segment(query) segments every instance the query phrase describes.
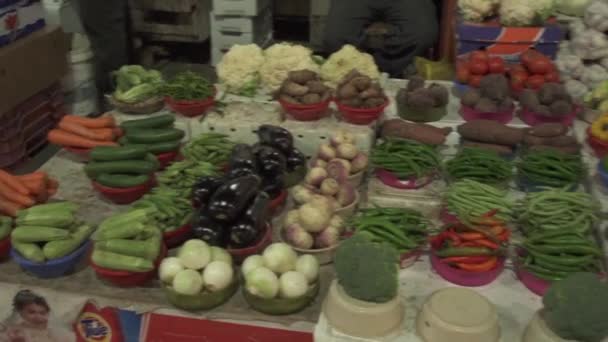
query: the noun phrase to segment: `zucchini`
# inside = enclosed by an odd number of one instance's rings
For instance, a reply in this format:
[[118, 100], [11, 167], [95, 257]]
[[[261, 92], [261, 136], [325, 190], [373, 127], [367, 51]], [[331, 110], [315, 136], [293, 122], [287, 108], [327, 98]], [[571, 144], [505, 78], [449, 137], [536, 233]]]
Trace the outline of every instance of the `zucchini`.
[[52, 212], [28, 213], [24, 215], [17, 217], [16, 222], [16, 226], [42, 226], [67, 229], [74, 221], [74, 217], [71, 212], [59, 211]]
[[151, 210], [142, 208], [140, 209], [135, 209], [106, 218], [99, 226], [98, 230], [105, 231], [105, 230], [122, 229], [123, 226], [129, 226], [132, 224], [146, 222], [153, 213], [155, 211]]
[[27, 209], [23, 209], [18, 211], [17, 215], [19, 217], [34, 213], [38, 214], [39, 213], [45, 213], [66, 211], [73, 212], [78, 209], [78, 205], [67, 201], [60, 201], [62, 202], [47, 203], [34, 206]]
[[144, 224], [140, 223], [134, 223], [134, 224], [122, 226], [119, 228], [115, 229], [97, 230], [93, 238], [96, 241], [102, 241], [116, 239], [128, 239], [133, 238], [137, 236], [143, 232], [145, 228]]
[[45, 262], [45, 257], [43, 252], [41, 248], [37, 244], [33, 243], [24, 243], [12, 241], [12, 247], [22, 256], [26, 259], [37, 263], [41, 263]]
[[166, 129], [158, 129], [134, 130], [128, 131], [126, 135], [129, 142], [132, 142], [138, 144], [144, 144], [164, 142], [175, 141], [180, 141], [185, 135], [184, 131], [179, 129], [173, 128]]
[[155, 164], [149, 161], [143, 160], [124, 160], [122, 161], [92, 162], [84, 166], [84, 170], [88, 176], [94, 179], [98, 177], [101, 174], [108, 173], [112, 174], [115, 173], [122, 174], [126, 173], [131, 174], [141, 174], [148, 175], [155, 172], [157, 169]]
[[101, 267], [116, 270], [121, 270], [135, 272], [147, 272], [154, 269], [154, 265], [152, 261], [142, 258], [118, 254], [102, 250], [95, 248], [91, 258], [94, 264]]
[[115, 239], [97, 242], [95, 247], [100, 250], [134, 257], [138, 257], [153, 261], [158, 257], [160, 250], [160, 238], [153, 237], [142, 241], [123, 239]]
[[122, 122], [120, 126], [125, 130], [134, 129], [139, 129], [162, 128], [167, 128], [173, 125], [175, 121], [175, 116], [170, 114], [164, 114], [148, 118], [133, 120]]
[[68, 239], [59, 240], [55, 241], [51, 241], [45, 244], [42, 250], [44, 255], [48, 259], [55, 259], [60, 258], [69, 254], [73, 252], [82, 245], [83, 242], [91, 235], [94, 230], [94, 227], [87, 225], [83, 225], [76, 228], [75, 230]]
[[70, 234], [69, 230], [63, 229], [50, 227], [40, 226], [19, 226], [13, 230], [11, 234], [11, 241], [16, 242], [28, 243], [39, 242], [45, 242], [59, 240], [69, 238]]
[[130, 160], [134, 160], [143, 159], [147, 152], [147, 148], [140, 146], [100, 146], [95, 148], [91, 151], [90, 156], [93, 161], [107, 161]]
[[118, 174], [109, 174], [105, 173], [97, 176], [96, 181], [100, 184], [104, 186], [115, 188], [128, 188], [138, 186], [144, 184], [149, 181], [150, 177], [149, 175], [140, 175]]

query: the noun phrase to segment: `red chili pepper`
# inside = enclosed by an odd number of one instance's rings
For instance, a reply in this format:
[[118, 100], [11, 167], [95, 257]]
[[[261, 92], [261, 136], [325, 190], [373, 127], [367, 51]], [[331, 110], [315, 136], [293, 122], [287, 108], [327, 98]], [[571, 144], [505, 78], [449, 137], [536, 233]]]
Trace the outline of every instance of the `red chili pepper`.
[[491, 210], [486, 213], [481, 216], [487, 218], [493, 217], [497, 214], [499, 210], [497, 209], [493, 209]]
[[458, 245], [462, 243], [462, 240], [458, 234], [452, 230], [447, 230], [443, 232], [447, 234], [445, 235], [456, 245]]
[[491, 257], [486, 261], [482, 263], [477, 264], [457, 263], [456, 265], [463, 270], [469, 271], [472, 272], [483, 272], [491, 270], [495, 268], [498, 262], [498, 258], [494, 256], [492, 257]]
[[471, 241], [474, 243], [478, 246], [489, 247], [487, 248], [494, 249], [498, 249], [500, 246], [496, 243], [486, 239], [482, 239], [478, 240]]
[[485, 239], [486, 237], [484, 234], [475, 232], [469, 232], [465, 233], [459, 233], [459, 237], [463, 240], [469, 241], [481, 239]]
[[511, 231], [509, 229], [505, 229], [498, 237], [501, 241], [507, 241], [509, 240], [511, 235]]
[[477, 264], [485, 262], [491, 257], [489, 256], [458, 256], [456, 257], [450, 257], [442, 258], [441, 261], [443, 263], [456, 263], [473, 264]]

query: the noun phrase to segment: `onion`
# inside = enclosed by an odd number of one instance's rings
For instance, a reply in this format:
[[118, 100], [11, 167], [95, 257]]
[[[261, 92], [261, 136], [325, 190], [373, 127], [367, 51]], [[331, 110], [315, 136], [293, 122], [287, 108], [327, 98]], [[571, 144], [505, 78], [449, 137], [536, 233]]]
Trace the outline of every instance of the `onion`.
[[159, 279], [163, 282], [168, 284], [172, 282], [176, 274], [183, 270], [184, 268], [179, 258], [175, 257], [170, 257], [163, 259], [159, 267]]
[[318, 154], [318, 158], [319, 158], [325, 161], [328, 161], [335, 158], [336, 156], [336, 151], [328, 144], [321, 144], [319, 148]]
[[359, 152], [356, 146], [352, 144], [348, 143], [344, 143], [344, 144], [339, 145], [336, 150], [337, 154], [338, 157], [343, 159], [350, 160], [354, 159], [355, 157], [358, 153]]
[[232, 283], [234, 274], [231, 264], [227, 263], [223, 261], [213, 261], [207, 265], [203, 271], [202, 276], [203, 281], [205, 288], [211, 292], [219, 291], [226, 288]]
[[306, 183], [313, 186], [319, 186], [322, 182], [328, 175], [326, 170], [323, 168], [317, 167], [313, 167], [315, 168], [310, 169], [305, 178]]
[[284, 273], [279, 280], [279, 287], [280, 297], [285, 298], [299, 298], [305, 295], [308, 289], [308, 282], [306, 277], [301, 273], [293, 271]]
[[331, 216], [334, 211], [338, 209], [338, 204], [334, 198], [326, 196], [320, 195], [314, 195], [311, 201], [307, 203], [315, 207], [324, 211], [327, 216]]
[[311, 234], [310, 234], [298, 224], [291, 224], [285, 228], [284, 236], [286, 241], [293, 246], [297, 248], [304, 249], [309, 249], [313, 247], [314, 240]]
[[288, 244], [284, 243], [273, 243], [265, 249], [262, 255], [263, 257], [265, 266], [272, 271], [281, 274], [295, 269], [295, 263], [297, 259], [297, 254]]
[[211, 261], [223, 261], [229, 264], [231, 266], [233, 262], [232, 257], [225, 249], [219, 247], [213, 246], [210, 247], [211, 251]]
[[242, 264], [241, 267], [242, 274], [246, 276], [247, 274], [257, 268], [264, 267], [264, 260], [262, 256], [260, 255], [252, 255], [248, 257], [247, 257]]
[[195, 295], [201, 292], [203, 285], [203, 281], [200, 273], [194, 270], [190, 269], [186, 269], [177, 273], [174, 278], [172, 284], [173, 288], [177, 293], [185, 295]]
[[180, 260], [183, 266], [190, 269], [198, 270], [204, 268], [211, 260], [211, 251], [208, 245], [202, 240], [193, 239], [186, 242], [179, 250], [177, 256]]
[[293, 209], [293, 210], [288, 211], [284, 222], [285, 226], [288, 226], [294, 224], [299, 224], [299, 212], [297, 209]]
[[276, 297], [279, 291], [279, 281], [275, 273], [269, 269], [264, 267], [260, 267], [255, 269], [248, 273], [245, 280], [246, 282], [246, 290], [253, 295], [257, 296], [262, 298], [269, 299]]
[[312, 255], [307, 254], [299, 257], [296, 263], [296, 271], [304, 275], [309, 283], [314, 283], [317, 279], [319, 275], [319, 271], [320, 267], [318, 259]]
[[318, 167], [325, 168], [327, 164], [327, 162], [319, 158], [316, 158], [310, 163], [310, 167]]

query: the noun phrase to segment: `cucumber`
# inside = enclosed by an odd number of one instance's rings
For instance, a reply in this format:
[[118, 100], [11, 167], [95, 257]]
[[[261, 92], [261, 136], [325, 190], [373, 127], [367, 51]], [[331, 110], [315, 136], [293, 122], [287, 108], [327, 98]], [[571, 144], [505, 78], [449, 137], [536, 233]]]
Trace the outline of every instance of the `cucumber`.
[[154, 265], [152, 261], [142, 258], [124, 255], [100, 250], [96, 248], [93, 252], [91, 258], [94, 264], [101, 267], [116, 270], [121, 270], [135, 272], [146, 272], [154, 269]]
[[90, 156], [93, 161], [108, 161], [131, 160], [136, 160], [143, 159], [147, 152], [147, 148], [140, 146], [121, 146], [117, 147], [109, 146], [101, 146], [95, 148], [91, 151]]
[[162, 153], [171, 152], [175, 151], [179, 149], [181, 145], [181, 140], [177, 139], [179, 140], [150, 144], [148, 144], [147, 147], [148, 152], [150, 152], [154, 154], [158, 154]]
[[134, 257], [138, 257], [153, 261], [157, 258], [160, 251], [160, 240], [154, 237], [149, 239], [141, 241], [124, 239], [114, 239], [96, 242], [96, 248], [100, 250]]
[[69, 230], [63, 229], [50, 227], [40, 226], [19, 226], [13, 230], [11, 234], [11, 241], [14, 242], [30, 243], [37, 242], [45, 242], [59, 240], [69, 238], [70, 234]]
[[140, 175], [118, 174], [109, 174], [105, 173], [97, 176], [96, 181], [100, 184], [104, 186], [115, 188], [128, 188], [138, 186], [143, 184], [149, 181], [150, 177], [149, 175]]
[[121, 174], [140, 174], [149, 175], [157, 170], [155, 163], [144, 160], [131, 160], [127, 161], [118, 161], [96, 162], [89, 163], [85, 165], [84, 170], [88, 176], [95, 179], [100, 175], [106, 173], [112, 174], [116, 173]]
[[30, 213], [23, 215], [17, 217], [16, 222], [16, 226], [44, 226], [56, 228], [61, 228], [65, 229], [70, 227], [70, 226], [74, 221], [74, 217], [71, 212], [61, 211], [51, 212]]
[[151, 153], [147, 153], [144, 159], [147, 161], [154, 163], [157, 170], [160, 169], [160, 163], [158, 159], [155, 155]]
[[91, 234], [94, 230], [94, 227], [87, 225], [83, 225], [76, 228], [74, 232], [71, 234], [70, 238], [61, 240], [53, 241], [49, 242], [45, 244], [42, 250], [46, 259], [55, 259], [60, 258], [69, 254], [73, 252], [82, 245], [82, 244]]
[[130, 239], [137, 236], [143, 232], [145, 228], [144, 224], [140, 223], [136, 223], [128, 226], [123, 226], [118, 229], [97, 230], [94, 236], [93, 235], [93, 240], [98, 241], [102, 241], [114, 239]]
[[12, 247], [22, 256], [26, 259], [37, 263], [41, 263], [45, 262], [45, 257], [41, 248], [37, 244], [33, 243], [24, 243], [12, 241]]
[[184, 131], [179, 129], [173, 128], [167, 129], [156, 129], [134, 130], [128, 131], [126, 135], [129, 142], [132, 142], [138, 144], [144, 144], [164, 142], [174, 141], [178, 141], [182, 139], [185, 135]]
[[175, 116], [168, 114], [160, 115], [148, 118], [126, 121], [120, 125], [124, 130], [135, 129], [161, 128], [167, 128], [173, 125], [175, 121]]

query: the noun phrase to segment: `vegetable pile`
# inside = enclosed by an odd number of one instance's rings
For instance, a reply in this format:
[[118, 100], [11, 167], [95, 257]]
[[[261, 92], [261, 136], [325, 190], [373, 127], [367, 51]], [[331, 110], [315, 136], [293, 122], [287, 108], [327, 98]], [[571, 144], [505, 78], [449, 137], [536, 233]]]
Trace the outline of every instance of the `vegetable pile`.
[[499, 259], [503, 258], [504, 250], [502, 245], [508, 243], [511, 233], [509, 229], [505, 227], [503, 222], [491, 216], [485, 216], [480, 218], [473, 219], [470, 225], [461, 224], [456, 224], [448, 226], [444, 231], [431, 239], [431, 245], [434, 254], [439, 257], [442, 263], [446, 263], [461, 270], [471, 272], [485, 272], [496, 268], [499, 263]]
[[176, 190], [180, 193], [182, 198], [190, 198], [192, 194], [192, 189], [194, 185], [199, 179], [203, 177], [216, 175], [218, 172], [217, 166], [205, 161], [199, 161], [187, 159], [186, 160], [175, 162], [167, 167], [164, 171], [157, 176], [158, 186]]
[[521, 58], [522, 64], [511, 67], [509, 73], [511, 89], [516, 92], [526, 89], [539, 90], [545, 85], [550, 84], [559, 84], [560, 78], [557, 68], [553, 63], [550, 58], [546, 56], [534, 49], [530, 49], [521, 54]]
[[373, 80], [379, 80], [380, 72], [375, 62], [373, 57], [369, 54], [361, 52], [351, 45], [344, 45], [340, 50], [334, 53], [325, 61], [321, 67], [321, 75], [324, 81], [328, 82], [332, 87], [336, 87], [345, 77], [355, 69], [362, 74], [367, 76]]
[[313, 59], [313, 51], [306, 47], [299, 45], [284, 42], [272, 45], [264, 51], [265, 61], [259, 70], [259, 74], [264, 87], [271, 92], [276, 91], [287, 77], [290, 71], [303, 70], [318, 71], [319, 67]]
[[475, 147], [495, 151], [502, 155], [508, 155], [513, 153], [515, 147], [523, 141], [525, 133], [523, 129], [513, 128], [495, 121], [489, 120], [473, 120], [460, 125], [457, 130], [463, 140], [462, 145], [466, 147]]
[[57, 192], [59, 184], [55, 179], [48, 177], [47, 173], [40, 171], [36, 171], [28, 174], [20, 175], [14, 175], [4, 170], [0, 170], [0, 213], [8, 216], [15, 217], [19, 210], [30, 207], [39, 203], [44, 203]]
[[588, 107], [599, 111], [602, 113], [608, 113], [608, 81], [603, 81], [600, 85], [596, 86], [593, 90], [587, 93], [584, 98], [585, 103]]
[[245, 290], [250, 294], [259, 298], [268, 299], [276, 298], [293, 299], [304, 297], [310, 291], [313, 286], [317, 286], [319, 279], [319, 263], [315, 256], [307, 255], [303, 255], [298, 257], [295, 251], [288, 245], [284, 243], [274, 243], [266, 248], [262, 255], [253, 255], [248, 257], [243, 263], [241, 268], [245, 279]]
[[[345, 132], [339, 132], [332, 137], [329, 144], [321, 144], [316, 157], [312, 160], [311, 165], [314, 168], [323, 168], [327, 171], [328, 175], [339, 183], [343, 183], [351, 176], [365, 171], [368, 165], [368, 156], [359, 150], [355, 144], [354, 137], [352, 134]], [[333, 195], [336, 193], [323, 193], [327, 195]], [[316, 184], [309, 183], [311, 186]], [[317, 177], [309, 177], [308, 179]]]
[[409, 253], [423, 246], [427, 239], [429, 223], [420, 212], [411, 209], [397, 208], [367, 208], [361, 210], [353, 217], [349, 221], [348, 226], [353, 228], [357, 234], [366, 235], [371, 241], [390, 244], [401, 254]]
[[413, 178], [419, 178], [432, 175], [440, 171], [442, 166], [439, 153], [435, 147], [420, 143], [401, 139], [385, 138], [384, 141], [374, 147], [371, 154], [371, 160], [373, 168], [379, 168], [384, 169], [393, 173], [400, 179], [405, 180]]
[[505, 222], [509, 222], [514, 215], [513, 204], [507, 195], [509, 191], [500, 189], [472, 180], [466, 179], [452, 184], [448, 189], [445, 196], [445, 202], [450, 213], [455, 214], [460, 220], [468, 220], [480, 217], [494, 210], [498, 210], [494, 217]]
[[89, 118], [72, 115], [65, 115], [61, 120], [56, 128], [51, 130], [47, 135], [48, 141], [59, 146], [84, 149], [88, 149], [100, 146], [117, 146], [116, 139], [122, 135], [122, 131], [116, 127], [114, 118], [110, 115], [106, 115], [96, 118]]
[[538, 150], [551, 150], [571, 154], [579, 154], [581, 147], [576, 138], [568, 135], [568, 127], [559, 123], [545, 123], [528, 129], [524, 138], [524, 144], [528, 149], [533, 151]]
[[159, 266], [159, 278], [164, 286], [171, 288], [177, 293], [183, 295], [192, 296], [204, 293], [212, 293], [221, 291], [227, 288], [237, 280], [232, 262], [232, 257], [223, 249], [216, 247], [211, 247], [201, 240], [194, 239], [186, 242], [179, 250], [176, 257], [168, 257], [163, 259]]
[[95, 242], [91, 260], [97, 266], [113, 270], [136, 272], [145, 272], [152, 271], [155, 267], [155, 261], [160, 255], [162, 240], [162, 236], [152, 216], [152, 211], [148, 209], [135, 209], [127, 212], [111, 216], [102, 222], [93, 236]]
[[485, 51], [481, 50], [477, 50], [470, 53], [467, 60], [458, 61], [456, 68], [457, 79], [460, 83], [469, 85], [470, 86], [476, 88], [480, 87], [482, 78], [487, 75], [493, 74], [494, 75], [504, 75], [506, 71], [504, 60], [501, 57], [491, 56]]
[[139, 65], [126, 65], [117, 70], [112, 73], [116, 84], [116, 88], [113, 94], [114, 99], [126, 103], [137, 103], [160, 95], [164, 80], [161, 73], [156, 70], [147, 70]]
[[212, 84], [208, 80], [201, 76], [190, 71], [186, 71], [178, 74], [171, 80], [166, 83], [163, 87], [163, 94], [175, 100], [203, 100], [215, 96], [215, 90]]
[[524, 184], [528, 184], [536, 186], [561, 187], [570, 187], [577, 186], [585, 176], [586, 170], [580, 154], [572, 154], [564, 153], [554, 150], [549, 149], [543, 150], [529, 151], [523, 156], [518, 166], [518, 174], [520, 179]]
[[260, 81], [260, 76], [258, 72], [265, 60], [262, 49], [255, 44], [241, 45], [235, 44], [225, 53], [220, 62], [216, 66], [219, 82], [226, 87], [226, 91], [246, 96], [253, 96], [257, 91]]
[[121, 124], [121, 128], [126, 132], [125, 136], [118, 140], [124, 146], [139, 146], [145, 148], [149, 153], [158, 154], [177, 151], [181, 145], [181, 141], [185, 135], [184, 131], [174, 127], [175, 117], [169, 113], [148, 118], [126, 121]]
[[497, 74], [485, 76], [479, 81], [479, 89], [471, 88], [462, 96], [461, 101], [462, 105], [483, 113], [510, 112], [514, 109], [514, 104], [513, 100], [510, 96], [510, 91], [507, 78], [505, 76]]
[[398, 138], [411, 140], [430, 145], [442, 145], [445, 143], [447, 136], [452, 132], [452, 128], [448, 127], [444, 128], [439, 128], [428, 124], [420, 123], [413, 123], [398, 119], [390, 119], [383, 122], [380, 134], [382, 138]]
[[447, 162], [445, 169], [449, 177], [454, 180], [471, 179], [485, 184], [504, 185], [509, 182], [513, 174], [513, 169], [511, 163], [499, 155], [495, 152], [477, 148], [465, 148], [452, 159]]
[[343, 105], [354, 108], [376, 108], [382, 106], [387, 102], [387, 98], [379, 84], [375, 82], [368, 76], [362, 74], [354, 68], [353, 70], [344, 77], [338, 85], [336, 92], [336, 99]]
[[[290, 210], [287, 213], [282, 234], [285, 241], [294, 247], [300, 249], [320, 249], [332, 247], [338, 244], [345, 227], [343, 219], [339, 216], [333, 214], [333, 208], [330, 203], [325, 197], [317, 196], [297, 209]], [[294, 188], [294, 193], [303, 190]]]
[[308, 105], [315, 104], [327, 101], [332, 97], [331, 89], [324, 84], [316, 72], [308, 70], [298, 70], [296, 71], [290, 71], [287, 77], [283, 82], [278, 93], [278, 99], [287, 103]]
[[119, 147], [104, 146], [94, 148], [91, 152], [91, 162], [84, 166], [84, 170], [89, 178], [102, 185], [113, 188], [128, 188], [138, 186], [150, 182], [152, 175], [159, 169], [159, 163], [155, 156], [147, 152], [145, 148], [134, 146], [125, 146]]
[[12, 225], [13, 221], [12, 218], [5, 216], [0, 215], [0, 240], [2, 240], [8, 237], [9, 236], [12, 229]]
[[427, 111], [434, 108], [443, 107], [447, 105], [449, 101], [449, 94], [447, 88], [439, 84], [433, 83], [425, 87], [425, 79], [419, 76], [414, 76], [409, 81], [407, 87], [399, 90], [396, 96], [396, 101], [399, 106], [410, 108], [416, 111]]
[[563, 85], [555, 83], [549, 83], [541, 86], [541, 88], [537, 92], [530, 90], [523, 90], [519, 97], [519, 101], [524, 108], [537, 114], [548, 116], [565, 116], [570, 114], [575, 110], [575, 105], [571, 97]]
[[215, 133], [204, 133], [188, 142], [182, 149], [182, 154], [186, 159], [193, 160], [201, 160], [216, 165], [225, 165], [228, 161], [234, 147], [234, 143], [228, 139], [227, 135]]
[[94, 227], [77, 221], [73, 215], [79, 206], [68, 202], [57, 202], [30, 207], [32, 208], [19, 211], [15, 222], [16, 227], [11, 234], [11, 244], [24, 258], [36, 263], [41, 263], [69, 255], [82, 245], [94, 231]]
[[157, 226], [163, 232], [173, 231], [182, 227], [190, 222], [192, 214], [192, 208], [191, 201], [185, 197], [182, 197], [183, 194], [178, 190], [165, 187], [155, 187], [150, 193], [145, 195], [140, 199], [133, 203], [132, 208], [145, 209], [149, 211]]

